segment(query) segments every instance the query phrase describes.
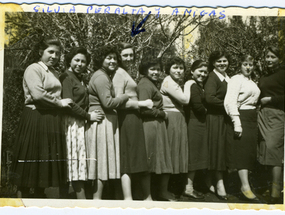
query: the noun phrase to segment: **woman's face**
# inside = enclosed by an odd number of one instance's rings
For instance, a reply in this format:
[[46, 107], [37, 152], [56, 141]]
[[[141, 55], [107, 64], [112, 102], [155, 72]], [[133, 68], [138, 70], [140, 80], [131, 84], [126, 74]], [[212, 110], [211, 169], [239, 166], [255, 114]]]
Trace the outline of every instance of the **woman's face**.
[[121, 57], [123, 66], [127, 68], [129, 68], [132, 64], [134, 60], [134, 52], [132, 48], [126, 48], [128, 49], [123, 49], [121, 53]]
[[249, 77], [253, 71], [254, 67], [254, 62], [249, 60], [246, 60], [242, 62], [241, 67], [241, 72], [245, 77]]
[[229, 64], [228, 59], [224, 56], [222, 56], [222, 57], [216, 60], [213, 65], [216, 70], [221, 73], [225, 73], [227, 69]]
[[159, 64], [149, 67], [147, 72], [146, 77], [150, 79], [152, 81], [158, 81], [159, 75], [160, 75], [160, 71], [161, 69]]
[[117, 62], [118, 64], [117, 55], [115, 53], [111, 53], [107, 55], [103, 62], [102, 67], [106, 69], [107, 71], [114, 72], [117, 68]]
[[208, 71], [206, 66], [202, 66], [202, 67], [195, 69], [197, 70], [191, 71], [193, 79], [198, 83], [203, 83], [207, 77], [208, 75]]
[[169, 73], [171, 77], [174, 81], [177, 81], [183, 78], [184, 74], [184, 65], [182, 64], [173, 64], [170, 68]]
[[275, 54], [270, 51], [268, 51], [265, 57], [266, 64], [268, 68], [273, 68], [278, 65], [279, 61], [279, 59]]
[[41, 56], [40, 60], [46, 65], [49, 66], [47, 67], [53, 66], [59, 61], [60, 55], [60, 47], [56, 45], [50, 45], [49, 47], [42, 51], [40, 51], [40, 56]]
[[75, 55], [72, 59], [70, 63], [70, 66], [73, 72], [77, 73], [81, 73], [86, 70], [87, 64], [87, 60], [85, 55], [80, 53], [79, 53]]

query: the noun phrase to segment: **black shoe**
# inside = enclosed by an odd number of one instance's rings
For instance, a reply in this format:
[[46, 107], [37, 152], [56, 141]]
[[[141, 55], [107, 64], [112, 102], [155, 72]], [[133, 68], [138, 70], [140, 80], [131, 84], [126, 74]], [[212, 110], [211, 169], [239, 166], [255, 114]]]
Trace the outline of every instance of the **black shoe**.
[[186, 190], [183, 195], [194, 199], [204, 199], [204, 197], [205, 197], [203, 193], [197, 192], [199, 191], [194, 190], [191, 192], [187, 192], [187, 190]]
[[229, 197], [228, 194], [222, 196], [217, 193], [217, 190], [215, 194], [218, 198], [219, 199], [225, 201], [227, 201]]
[[262, 201], [256, 196], [253, 198], [249, 198], [245, 195], [243, 191], [241, 191], [240, 199], [248, 201], [252, 203], [262, 203]]
[[166, 198], [161, 196], [157, 196], [156, 200], [157, 199], [159, 201], [169, 201], [174, 202], [179, 201], [175, 198]]

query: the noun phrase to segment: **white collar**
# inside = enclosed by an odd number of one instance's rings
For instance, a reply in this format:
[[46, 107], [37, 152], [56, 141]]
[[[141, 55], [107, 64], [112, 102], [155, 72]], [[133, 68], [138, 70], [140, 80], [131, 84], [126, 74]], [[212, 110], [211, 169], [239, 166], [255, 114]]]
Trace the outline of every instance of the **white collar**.
[[227, 74], [226, 73], [224, 77], [221, 73], [217, 72], [214, 68], [213, 72], [215, 72], [215, 73], [221, 81], [222, 82], [225, 80], [227, 83], [229, 80], [229, 78]]
[[38, 64], [43, 67], [47, 72], [49, 69], [42, 61], [39, 61]]

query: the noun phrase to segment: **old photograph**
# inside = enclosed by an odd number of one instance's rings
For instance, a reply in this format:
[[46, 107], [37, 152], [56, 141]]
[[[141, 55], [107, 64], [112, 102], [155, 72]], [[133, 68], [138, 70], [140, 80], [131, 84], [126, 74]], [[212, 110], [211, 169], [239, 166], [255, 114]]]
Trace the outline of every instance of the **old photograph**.
[[171, 8], [167, 14], [157, 7], [151, 10], [142, 7], [130, 8], [92, 5], [85, 7], [85, 12], [80, 11], [74, 6], [44, 6], [35, 4], [29, 12], [6, 12], [3, 71], [3, 89], [0, 198], [82, 200], [121, 200], [141, 202], [202, 203], [258, 204], [269, 205], [283, 204], [284, 125], [285, 35], [285, 18], [281, 16], [253, 15], [229, 15], [226, 8], [207, 9], [199, 8]]

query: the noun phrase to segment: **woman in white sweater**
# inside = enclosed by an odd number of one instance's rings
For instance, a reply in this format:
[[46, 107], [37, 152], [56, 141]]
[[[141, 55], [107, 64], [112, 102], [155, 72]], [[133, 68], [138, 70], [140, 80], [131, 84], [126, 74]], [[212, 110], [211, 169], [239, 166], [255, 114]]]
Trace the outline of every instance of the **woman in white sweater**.
[[258, 132], [257, 127], [257, 119], [256, 104], [260, 95], [260, 91], [256, 84], [251, 80], [251, 76], [254, 69], [254, 60], [252, 56], [248, 55], [244, 55], [241, 59], [241, 72], [238, 74], [232, 77], [228, 84], [227, 93], [224, 102], [225, 109], [228, 115], [231, 117], [232, 123], [228, 128], [227, 138], [227, 166], [231, 169], [237, 169], [241, 183], [241, 192], [244, 198], [251, 201], [259, 201], [251, 190], [248, 179], [248, 170], [254, 168], [254, 164], [256, 159], [257, 139]]

